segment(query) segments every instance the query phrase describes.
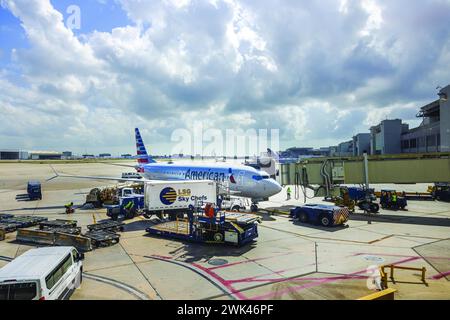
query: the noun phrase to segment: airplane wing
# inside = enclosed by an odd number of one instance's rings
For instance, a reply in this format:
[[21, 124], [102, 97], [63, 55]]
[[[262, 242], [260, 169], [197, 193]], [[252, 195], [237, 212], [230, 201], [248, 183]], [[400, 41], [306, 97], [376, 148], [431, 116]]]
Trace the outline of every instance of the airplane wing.
[[110, 177], [96, 176], [84, 176], [72, 175], [60, 174], [50, 165], [55, 174], [56, 175], [46, 180], [47, 181], [49, 181], [59, 177], [66, 178], [90, 179], [93, 180], [106, 180], [110, 181], [127, 182], [143, 183], [145, 181], [150, 181], [145, 179], [129, 178]]

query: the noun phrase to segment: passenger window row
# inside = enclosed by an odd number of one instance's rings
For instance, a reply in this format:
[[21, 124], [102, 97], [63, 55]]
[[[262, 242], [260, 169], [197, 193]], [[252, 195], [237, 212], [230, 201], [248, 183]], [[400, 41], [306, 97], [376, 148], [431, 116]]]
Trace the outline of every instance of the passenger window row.
[[72, 256], [69, 254], [60, 265], [53, 270], [46, 278], [46, 285], [49, 290], [53, 288], [68, 270], [72, 265]]

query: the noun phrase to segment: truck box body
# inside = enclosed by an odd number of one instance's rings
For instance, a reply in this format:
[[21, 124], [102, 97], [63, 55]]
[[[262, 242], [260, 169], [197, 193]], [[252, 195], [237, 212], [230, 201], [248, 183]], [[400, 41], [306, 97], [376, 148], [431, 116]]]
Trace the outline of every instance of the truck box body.
[[146, 182], [144, 195], [145, 210], [150, 211], [161, 211], [186, 209], [192, 206], [200, 206], [204, 204], [209, 203], [216, 205], [217, 201], [217, 185], [215, 182], [207, 180], [201, 180], [199, 181], [158, 181]]

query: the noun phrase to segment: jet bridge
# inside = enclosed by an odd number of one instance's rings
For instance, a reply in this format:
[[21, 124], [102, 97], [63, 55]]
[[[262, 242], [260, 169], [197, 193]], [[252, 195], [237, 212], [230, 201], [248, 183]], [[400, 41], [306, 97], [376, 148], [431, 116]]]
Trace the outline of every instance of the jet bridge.
[[[445, 182], [450, 182], [450, 153], [433, 153], [431, 154], [418, 154], [384, 155], [368, 156], [368, 178], [370, 184], [383, 184], [387, 183], [406, 184], [422, 183]], [[282, 185], [319, 185], [325, 188], [333, 185], [344, 184], [365, 184], [365, 174], [364, 157], [353, 157], [337, 158], [331, 157], [329, 158], [311, 158], [291, 164], [280, 164], [280, 179]]]

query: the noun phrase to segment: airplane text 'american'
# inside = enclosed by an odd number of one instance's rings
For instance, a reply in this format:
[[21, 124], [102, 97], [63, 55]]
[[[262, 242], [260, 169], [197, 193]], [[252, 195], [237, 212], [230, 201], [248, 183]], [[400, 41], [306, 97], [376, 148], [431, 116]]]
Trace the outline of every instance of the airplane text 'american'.
[[204, 180], [225, 181], [225, 173], [212, 172], [211, 170], [205, 171], [201, 171], [191, 170], [189, 169], [185, 174], [185, 179], [188, 180]]

